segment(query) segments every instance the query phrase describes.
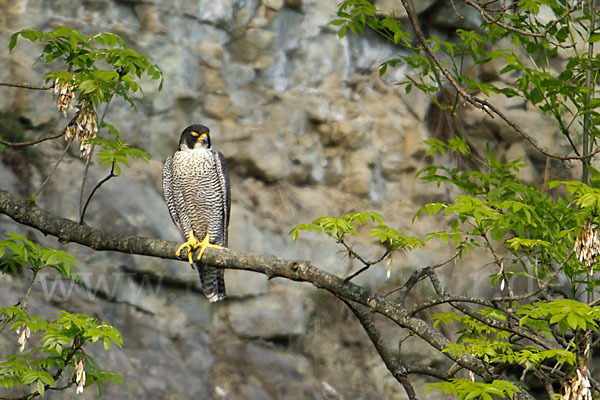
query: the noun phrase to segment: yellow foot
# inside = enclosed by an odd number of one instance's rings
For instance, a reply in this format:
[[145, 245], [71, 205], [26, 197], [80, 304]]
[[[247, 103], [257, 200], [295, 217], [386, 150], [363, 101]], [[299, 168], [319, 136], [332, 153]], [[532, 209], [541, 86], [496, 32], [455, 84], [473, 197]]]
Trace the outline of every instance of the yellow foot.
[[204, 252], [207, 247], [210, 247], [218, 249], [223, 249], [223, 247], [218, 245], [216, 245], [209, 243], [209, 235], [208, 232], [202, 242], [199, 243], [200, 250], [198, 255], [197, 260], [200, 260]]
[[192, 254], [194, 249], [200, 248], [199, 254], [196, 260], [200, 260], [206, 248], [209, 247], [220, 249], [224, 248], [223, 247], [209, 243], [209, 234], [207, 234], [201, 243], [195, 237], [192, 230], [190, 230], [189, 235], [189, 240], [181, 245], [176, 252], [177, 257], [183, 249], [186, 248], [188, 253], [188, 259], [191, 265], [193, 262]]

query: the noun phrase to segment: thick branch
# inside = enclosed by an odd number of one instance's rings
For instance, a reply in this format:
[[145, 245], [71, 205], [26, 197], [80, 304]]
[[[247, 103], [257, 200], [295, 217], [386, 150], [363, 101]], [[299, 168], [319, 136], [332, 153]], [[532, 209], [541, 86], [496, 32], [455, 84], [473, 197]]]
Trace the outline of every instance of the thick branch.
[[389, 349], [376, 327], [373, 319], [368, 309], [361, 305], [348, 301], [344, 301], [358, 319], [368, 335], [370, 340], [374, 345], [378, 353], [388, 369], [392, 374], [403, 386], [410, 400], [417, 400], [416, 393], [407, 376], [407, 369], [396, 358]]
[[[400, 326], [413, 332], [439, 351], [446, 349], [449, 342], [441, 333], [433, 329], [423, 320], [409, 316], [403, 308], [381, 296], [326, 272], [314, 266], [308, 261], [285, 260], [272, 256], [258, 255], [236, 251], [207, 248], [202, 258], [203, 264], [220, 268], [246, 270], [261, 273], [271, 277], [281, 277], [296, 281], [311, 282], [315, 287], [327, 290], [339, 298], [355, 302], [391, 319]], [[24, 200], [16, 198], [8, 192], [0, 190], [0, 213], [7, 215], [19, 223], [35, 228], [42, 232], [56, 237], [62, 242], [75, 242], [96, 250], [107, 250], [188, 262], [185, 254], [176, 257], [175, 252], [179, 245], [177, 242], [146, 238], [105, 231], [59, 217]], [[485, 381], [493, 378], [480, 360], [468, 354], [457, 356], [445, 352], [443, 353], [457, 363], [481, 376]]]

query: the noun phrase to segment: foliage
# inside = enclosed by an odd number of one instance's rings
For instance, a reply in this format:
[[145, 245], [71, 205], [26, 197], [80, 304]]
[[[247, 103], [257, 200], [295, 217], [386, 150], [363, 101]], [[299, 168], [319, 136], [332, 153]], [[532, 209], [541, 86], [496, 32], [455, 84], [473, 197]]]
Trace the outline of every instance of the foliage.
[[29, 240], [24, 236], [19, 234], [7, 232], [8, 239], [0, 241], [0, 271], [6, 272], [9, 269], [16, 274], [20, 268], [29, 268], [36, 272], [48, 267], [54, 269], [64, 277], [77, 280], [79, 279], [75, 267], [77, 260], [66, 252], [42, 246]]
[[[27, 310], [27, 300], [41, 271], [53, 269], [63, 278], [79, 280], [75, 258], [65, 252], [39, 245], [19, 234], [9, 233], [7, 239], [0, 241], [0, 271], [4, 273], [23, 274], [26, 269], [34, 274], [26, 293], [17, 304], [0, 308], [0, 333], [7, 327], [17, 333], [20, 353], [7, 355], [6, 360], [0, 362], [0, 386], [10, 389], [22, 387], [30, 392], [22, 398], [42, 397], [47, 390], [63, 390], [76, 384], [78, 393], [95, 384], [101, 396], [104, 383], [112, 382], [116, 384], [122, 381], [120, 376], [103, 370], [86, 350], [89, 344], [101, 342], [107, 352], [114, 343], [120, 348], [123, 344], [120, 333], [109, 324], [87, 315], [62, 311], [48, 319], [42, 318]], [[42, 49], [38, 59], [53, 67], [42, 77], [52, 90], [58, 109], [65, 116], [75, 106], [77, 110], [62, 132], [67, 140], [78, 139], [83, 157], [88, 161], [91, 154], [91, 146], [99, 146], [103, 149], [96, 154], [101, 165], [111, 166], [111, 174], [92, 190], [92, 195], [100, 185], [111, 177], [120, 175], [121, 166], [127, 166], [129, 157], [148, 160], [148, 154], [122, 140], [116, 128], [104, 120], [108, 107], [115, 96], [121, 98], [136, 110], [132, 95], [143, 92], [139, 80], [148, 78], [159, 82], [158, 89], [163, 89], [163, 73], [149, 58], [128, 47], [124, 40], [115, 34], [106, 32], [86, 36], [77, 30], [62, 25], [46, 32], [32, 29], [26, 29], [12, 34], [9, 45], [9, 52], [16, 47], [20, 38], [42, 44]], [[35, 336], [31, 340], [42, 344], [23, 353], [31, 335]], [[108, 137], [97, 137], [98, 128], [107, 130]], [[99, 121], [97, 110], [102, 103], [106, 107]], [[34, 201], [37, 196], [32, 194], [29, 201]]]
[[105, 150], [98, 153], [98, 160], [102, 166], [108, 166], [114, 165], [114, 172], [117, 176], [121, 174], [120, 164], [127, 166], [128, 162], [127, 157], [132, 157], [136, 159], [142, 159], [147, 162], [149, 159], [149, 155], [144, 151], [132, 147], [121, 139], [117, 130], [112, 125], [105, 123], [102, 124], [107, 127], [110, 135], [114, 136], [114, 139], [100, 138], [94, 138], [88, 139], [88, 143], [102, 146]]
[[513, 399], [515, 394], [519, 391], [518, 387], [509, 382], [496, 380], [490, 383], [476, 382], [472, 382], [465, 378], [459, 378], [457, 379], [452, 379], [447, 382], [433, 383], [428, 391], [435, 388], [448, 394], [456, 395], [461, 400], [474, 399], [491, 400], [495, 398], [508, 398]]
[[39, 58], [50, 64], [61, 60], [63, 69], [52, 69], [43, 76], [46, 83], [53, 83], [54, 89], [58, 96], [59, 109], [66, 115], [66, 111], [72, 107], [70, 93], [76, 99], [77, 107], [94, 121], [89, 133], [85, 134], [80, 133], [85, 124], [79, 119], [68, 126], [74, 126], [73, 130], [78, 133], [84, 155], [89, 155], [88, 145], [99, 145], [104, 149], [97, 154], [101, 165], [114, 165], [115, 175], [120, 175], [119, 164], [127, 165], [127, 157], [141, 158], [147, 161], [149, 157], [146, 152], [132, 147], [121, 139], [118, 132], [114, 126], [105, 122], [103, 117], [99, 122], [100, 128], [107, 128], [109, 133], [115, 139], [97, 138], [94, 131], [96, 110], [103, 102], [107, 107], [114, 96], [121, 97], [132, 107], [137, 110], [136, 106], [131, 96], [137, 92], [142, 92], [142, 88], [138, 82], [145, 75], [151, 79], [159, 81], [159, 90], [162, 89], [164, 78], [158, 66], [152, 63], [148, 56], [142, 55], [127, 46], [124, 40], [116, 34], [104, 32], [87, 37], [77, 30], [64, 26], [59, 26], [49, 32], [27, 29], [12, 34], [8, 49], [13, 51], [20, 37], [44, 44]]
[[[514, 174], [522, 166], [518, 161], [503, 163], [497, 161], [494, 153], [490, 153], [487, 162], [487, 172], [475, 171], [462, 171], [441, 167], [428, 167], [419, 172], [425, 182], [450, 183], [460, 188], [464, 194], [457, 196], [452, 204], [434, 203], [423, 206], [418, 210], [415, 218], [423, 213], [436, 214], [443, 210], [445, 215], [452, 218], [451, 231], [433, 232], [425, 239], [440, 238], [446, 241], [453, 239], [459, 254], [477, 247], [485, 248], [492, 254], [492, 261], [498, 269], [491, 277], [492, 286], [500, 279], [511, 289], [519, 277], [536, 282], [543, 288], [556, 288], [546, 293], [547, 299], [534, 299], [529, 305], [507, 299], [507, 306], [478, 311], [485, 319], [451, 312], [434, 315], [435, 322], [456, 323], [461, 326], [459, 339], [446, 350], [456, 355], [473, 354], [487, 362], [520, 365], [525, 368], [542, 367], [544, 362], [552, 362], [565, 367], [571, 374], [580, 361], [579, 349], [585, 348], [585, 331], [597, 331], [600, 309], [576, 300], [582, 292], [593, 290], [594, 282], [580, 279], [589, 268], [570, 254], [584, 221], [597, 216], [598, 190], [578, 182], [552, 182], [548, 185], [554, 188], [563, 183], [569, 190], [564, 196], [553, 197], [534, 186], [522, 183]], [[538, 338], [535, 346], [527, 345], [511, 338], [510, 329], [495, 327], [508, 320], [517, 321], [524, 339]], [[457, 381], [435, 386], [446, 391]], [[568, 289], [561, 288], [558, 278], [568, 280]], [[453, 393], [460, 397], [466, 394], [455, 387]], [[503, 252], [497, 249], [498, 244], [503, 247]], [[558, 343], [568, 343], [566, 347]], [[511, 255], [501, 257], [497, 254]]]
[[[427, 234], [425, 241], [440, 239], [453, 244], [459, 257], [476, 248], [487, 252], [491, 262], [482, 266], [495, 268], [489, 279], [492, 286], [500, 282], [500, 289], [509, 294], [493, 301], [462, 296], [454, 301], [440, 299], [452, 298], [430, 270], [424, 269], [440, 297], [414, 310], [420, 310], [448, 302], [455, 310], [433, 314], [434, 327], [442, 323], [454, 327], [459, 337], [442, 351], [455, 360], [471, 354], [484, 363], [495, 379], [491, 381], [451, 377], [430, 386], [463, 399], [513, 398], [517, 392], [528, 392], [525, 378], [528, 373], [550, 385], [570, 386], [567, 378], [580, 376], [588, 361], [591, 332], [598, 332], [600, 309], [593, 298], [600, 281], [593, 276], [600, 270], [595, 259], [600, 250], [596, 227], [600, 213], [600, 174], [581, 156], [584, 171], [592, 171], [591, 187], [584, 181], [553, 181], [542, 187], [524, 183], [515, 176], [525, 165], [519, 160], [501, 162], [493, 151], [486, 147], [486, 159], [478, 169], [468, 170], [436, 165], [424, 168], [417, 174], [421, 181], [453, 186], [462, 192], [451, 201], [426, 204], [417, 210], [413, 222], [423, 214], [444, 216], [449, 220], [448, 229]], [[464, 99], [501, 118], [545, 155], [564, 160], [570, 158], [547, 153], [488, 101], [474, 102], [471, 93], [521, 98], [553, 121], [576, 156], [593, 152], [585, 143], [600, 136], [600, 118], [596, 87], [598, 59], [580, 46], [597, 42], [600, 37], [593, 27], [596, 17], [584, 3], [559, 0], [521, 0], [507, 8], [499, 8], [493, 2], [467, 2], [484, 18], [478, 30], [457, 29], [450, 39], [424, 38], [418, 28], [413, 34], [396, 15], [384, 15], [368, 0], [345, 0], [338, 7], [337, 18], [330, 23], [337, 27], [340, 39], [350, 31], [357, 36], [369, 28], [398, 45], [398, 56], [382, 63], [379, 69], [381, 76], [395, 66], [404, 65], [411, 71], [401, 83], [409, 93], [415, 86], [452, 117]], [[429, 155], [452, 153], [470, 160], [471, 152], [465, 138], [457, 135], [446, 141], [433, 138], [425, 142], [430, 146]], [[353, 227], [334, 219], [320, 218], [300, 229], [321, 231], [340, 242]], [[500, 64], [497, 82], [478, 81], [467, 66], [489, 64], [491, 69]], [[456, 94], [443, 103], [438, 96], [441, 87], [454, 86]], [[533, 283], [534, 291], [516, 294], [517, 280]], [[507, 376], [503, 371], [516, 367], [521, 368], [521, 376]], [[538, 17], [541, 6], [555, 18], [543, 19]], [[554, 68], [555, 60], [567, 57], [565, 68]]]
[[[85, 351], [86, 344], [91, 343], [102, 342], [105, 350], [109, 350], [114, 342], [119, 348], [123, 344], [121, 335], [114, 327], [87, 315], [62, 311], [48, 320], [37, 316], [27, 310], [27, 298], [39, 272], [47, 268], [55, 269], [64, 279], [78, 278], [75, 266], [77, 260], [67, 253], [37, 244], [16, 233], [7, 233], [8, 238], [0, 242], [0, 269], [6, 273], [10, 269], [14, 274], [20, 269], [29, 269], [34, 273], [29, 289], [23, 298], [15, 305], [0, 308], [0, 332], [7, 326], [19, 336], [20, 352], [24, 351], [30, 335], [37, 334], [42, 344], [22, 354], [9, 354], [5, 361], [0, 362], [0, 386], [10, 389], [17, 387], [29, 387], [32, 395], [36, 393], [44, 397], [46, 390], [65, 389], [74, 384], [87, 387], [96, 384], [101, 396], [103, 384], [110, 382], [117, 384], [122, 381], [121, 377], [115, 374], [101, 369], [90, 354]], [[75, 372], [79, 363], [83, 367], [88, 380], [77, 381]], [[60, 376], [64, 376], [66, 387], [59, 386]], [[68, 375], [64, 373], [69, 370], [74, 371]]]
[[[128, 47], [122, 38], [115, 34], [104, 32], [87, 37], [77, 30], [64, 26], [59, 26], [48, 32], [30, 29], [26, 29], [12, 34], [8, 50], [14, 50], [20, 36], [33, 42], [40, 41], [44, 46], [40, 55], [48, 64], [60, 59], [64, 64], [66, 70], [50, 70], [44, 77], [46, 82], [70, 83], [80, 92], [78, 99], [79, 104], [86, 99], [95, 106], [109, 101], [112, 92], [124, 98], [131, 106], [136, 108], [129, 94], [143, 90], [135, 80], [142, 78], [143, 73], [155, 80], [160, 80], [159, 89], [162, 89], [163, 81], [162, 73], [156, 65], [151, 63], [149, 57], [140, 54]], [[101, 62], [105, 65], [102, 69]]]
[[[449, 306], [432, 315], [434, 333], [443, 338], [442, 324], [456, 332], [455, 341], [445, 342], [423, 334], [428, 328], [425, 317], [410, 333], [425, 337], [460, 367], [447, 373], [430, 374], [440, 380], [430, 386], [463, 399], [513, 398], [531, 391], [526, 378], [533, 376], [549, 388], [564, 387], [586, 371], [592, 334], [599, 331], [600, 309], [594, 296], [600, 283], [594, 276], [599, 270], [595, 257], [600, 251], [596, 227], [600, 216], [600, 174], [591, 168], [592, 182], [554, 181], [542, 187], [526, 184], [515, 176], [524, 165], [518, 160], [503, 162], [487, 147], [486, 158], [479, 169], [465, 170], [444, 166], [425, 167], [417, 175], [424, 183], [453, 186], [462, 193], [450, 201], [427, 204], [416, 211], [415, 219], [425, 214], [447, 217], [448, 229], [427, 234], [424, 240], [406, 235], [384, 223], [383, 216], [374, 212], [357, 212], [338, 217], [321, 217], [289, 231], [295, 241], [302, 230], [322, 233], [343, 246], [366, 266], [346, 280], [364, 271], [397, 250], [415, 250], [438, 238], [452, 245], [459, 258], [476, 248], [489, 257], [479, 265], [493, 270], [489, 282], [493, 286], [499, 283], [503, 296], [491, 300], [450, 294], [435, 273], [444, 263], [416, 270], [404, 285], [386, 295], [385, 299], [399, 291], [397, 312], [405, 320], [416, 319], [419, 312], [443, 305]], [[415, 87], [429, 96], [436, 104], [453, 115], [466, 99], [491, 115], [497, 115], [545, 155], [561, 160], [576, 159], [588, 165], [584, 156], [593, 151], [580, 143], [600, 136], [595, 83], [598, 60], [590, 49], [582, 50], [581, 44], [592, 44], [600, 39], [592, 24], [596, 16], [580, 3], [563, 0], [522, 0], [507, 8], [494, 9], [492, 2], [469, 2], [485, 20], [477, 30], [457, 29], [450, 41], [434, 37], [427, 39], [409, 32], [403, 21], [392, 15], [383, 16], [369, 0], [344, 0], [332, 25], [339, 27], [338, 37], [371, 29], [398, 45], [399, 55], [380, 64], [380, 75], [401, 64], [413, 71], [402, 83], [408, 93]], [[130, 94], [142, 90], [136, 80], [145, 74], [162, 83], [161, 71], [146, 58], [129, 49], [118, 36], [106, 32], [89, 37], [69, 28], [59, 27], [49, 32], [26, 30], [13, 34], [9, 47], [12, 51], [20, 37], [45, 44], [40, 57], [49, 63], [61, 59], [66, 69], [50, 71], [44, 78], [67, 93], [76, 92], [78, 105], [95, 116], [96, 107], [118, 95], [135, 107]], [[47, 322], [25, 311], [26, 297], [17, 305], [0, 309], [1, 324], [15, 330], [43, 332], [43, 345], [22, 356], [12, 356], [0, 366], [0, 384], [6, 387], [36, 385], [31, 388], [41, 394], [52, 387], [66, 369], [80, 370], [80, 360], [85, 360], [86, 371], [99, 388], [108, 380], [119, 381], [118, 377], [102, 371], [81, 346], [101, 340], [107, 351], [112, 343], [122, 345], [115, 329], [86, 315], [61, 313]], [[554, 121], [576, 157], [547, 154], [487, 101], [474, 102], [471, 93], [520, 98]], [[30, 268], [34, 273], [48, 266], [72, 277], [74, 262], [62, 253], [54, 253], [15, 235], [0, 244], [4, 256], [2, 269]], [[103, 165], [112, 165], [118, 175], [120, 165], [127, 165], [127, 156], [146, 158], [146, 154], [128, 146], [110, 124], [99, 121], [112, 138], [89, 138], [83, 143], [103, 146], [97, 157]], [[379, 261], [365, 261], [347, 244], [347, 235], [358, 235], [362, 228], [387, 248]], [[430, 139], [428, 155], [453, 153], [468, 159], [472, 155], [466, 139], [458, 135], [446, 141]], [[410, 308], [404, 301], [415, 285], [427, 278], [433, 287], [437, 297]], [[477, 81], [466, 67], [472, 65], [499, 65], [503, 83]], [[397, 378], [407, 377], [389, 359], [391, 352], [381, 351], [386, 343], [372, 331], [375, 324], [362, 321], [386, 364]], [[449, 103], [437, 99], [441, 88], [449, 84], [457, 91]], [[555, 16], [548, 22], [537, 17], [541, 7], [546, 7]], [[522, 293], [517, 291], [518, 280], [534, 284], [532, 290]], [[569, 60], [563, 69], [552, 68], [559, 55]], [[361, 295], [383, 302], [383, 297], [363, 291]], [[468, 368], [469, 378], [459, 376], [460, 368]], [[71, 100], [63, 95], [63, 113]], [[428, 368], [416, 368], [417, 373], [428, 373]]]
[[369, 221], [376, 225], [368, 231], [370, 237], [378, 239], [381, 243], [385, 242], [390, 250], [402, 249], [405, 250], [412, 250], [423, 246], [423, 242], [418, 238], [406, 236], [396, 229], [390, 227], [383, 223], [383, 217], [379, 214], [375, 212], [362, 212], [358, 213], [349, 213], [342, 217], [319, 217], [309, 224], [301, 224], [291, 229], [289, 233], [296, 242], [300, 231], [312, 231], [324, 233], [329, 237], [333, 238], [339, 243], [343, 243], [345, 235], [349, 234], [354, 235], [358, 235], [357, 227], [364, 225]]
[[[571, 2], [561, 0], [541, 1], [520, 1], [512, 9], [494, 14], [490, 21], [483, 21], [479, 30], [458, 29], [452, 41], [432, 37], [429, 41], [430, 48], [441, 57], [443, 65], [461, 87], [488, 95], [495, 93], [508, 97], [520, 97], [554, 120], [561, 131], [569, 139], [574, 151], [579, 152], [571, 138], [574, 124], [583, 124], [582, 115], [590, 116], [590, 137], [600, 136], [600, 114], [597, 110], [600, 99], [590, 99], [590, 90], [586, 84], [587, 72], [598, 70], [598, 60], [581, 51], [577, 44], [584, 42], [594, 43], [600, 38], [597, 33], [587, 28], [591, 17], [586, 7], [581, 7], [581, 12], [573, 13]], [[336, 19], [330, 23], [341, 27], [339, 36], [344, 37], [348, 29], [356, 35], [368, 27], [410, 52], [384, 62], [380, 65], [380, 74], [385, 74], [387, 70], [401, 64], [409, 66], [417, 74], [408, 76], [402, 83], [409, 92], [414, 86], [430, 96], [431, 100], [443, 108], [436, 97], [438, 90], [442, 85], [441, 72], [424, 51], [423, 47], [415, 44], [414, 36], [393, 14], [382, 18], [376, 7], [367, 0], [345, 0], [339, 6]], [[497, 72], [508, 85], [477, 81], [469, 73], [466, 65], [479, 65], [497, 62], [504, 66]], [[557, 70], [551, 67], [560, 51], [563, 57], [569, 52], [569, 61], [565, 68]], [[536, 17], [542, 6], [550, 9], [556, 18], [548, 22]], [[457, 98], [450, 108], [454, 111], [459, 103]]]

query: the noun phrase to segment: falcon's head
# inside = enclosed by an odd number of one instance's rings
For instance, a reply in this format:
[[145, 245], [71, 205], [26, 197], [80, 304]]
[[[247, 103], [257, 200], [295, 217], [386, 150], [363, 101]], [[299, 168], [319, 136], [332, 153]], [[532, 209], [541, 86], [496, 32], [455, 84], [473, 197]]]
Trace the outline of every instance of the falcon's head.
[[188, 127], [182, 132], [179, 144], [179, 150], [194, 149], [210, 149], [211, 145], [209, 133], [209, 128], [203, 125], [197, 124]]

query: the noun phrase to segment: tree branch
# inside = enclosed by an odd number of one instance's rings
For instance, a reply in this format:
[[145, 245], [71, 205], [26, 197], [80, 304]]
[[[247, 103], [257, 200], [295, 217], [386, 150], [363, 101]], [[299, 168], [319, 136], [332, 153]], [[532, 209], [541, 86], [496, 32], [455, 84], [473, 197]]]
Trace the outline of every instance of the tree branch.
[[384, 362], [387, 368], [404, 388], [410, 400], [417, 400], [416, 393], [407, 376], [407, 370], [396, 358], [389, 349], [382, 337], [380, 333], [375, 326], [374, 321], [368, 309], [361, 305], [350, 301], [344, 300], [344, 302], [351, 310], [357, 318], [365, 330], [370, 340], [374, 345], [380, 357]]
[[384, 260], [390, 253], [389, 247], [383, 254], [383, 255], [376, 260], [368, 261], [364, 259], [349, 246], [346, 242], [342, 240], [340, 242], [346, 249], [350, 255], [350, 256], [356, 258], [365, 266], [352, 273], [347, 277], [343, 280], [346, 282], [351, 280], [363, 272], [367, 270], [372, 266], [377, 264]]
[[[33, 268], [33, 275], [29, 285], [24, 296], [17, 302], [16, 306], [22, 309], [26, 308], [28, 298], [30, 294], [36, 279], [39, 271], [38, 269]], [[8, 323], [14, 319], [14, 315], [13, 317], [6, 316], [5, 319], [0, 322], [0, 334], [4, 329]]]
[[27, 84], [28, 83], [18, 83], [0, 82], [0, 86], [12, 87], [23, 88], [34, 90], [48, 90], [53, 88], [55, 84], [43, 86]]
[[[105, 178], [103, 181], [96, 185], [92, 192], [89, 196], [85, 204], [85, 208], [83, 205], [84, 192], [89, 170], [91, 159], [95, 149], [95, 145], [94, 143], [87, 158], [83, 176], [80, 191], [79, 205], [80, 223], [83, 223], [84, 219], [85, 210], [95, 191], [106, 181], [114, 176], [113, 174], [115, 162], [113, 161], [111, 168], [111, 172], [108, 178]], [[108, 109], [121, 82], [123, 77], [125, 74], [122, 67], [119, 71], [119, 76], [117, 81], [112, 89], [100, 120], [98, 126], [101, 130]]]
[[494, 18], [487, 12], [485, 8], [471, 0], [463, 0], [464, 3], [472, 7], [480, 13], [485, 21], [490, 24], [495, 24], [510, 32], [526, 36], [533, 37], [546, 38], [552, 45], [563, 48], [572, 47], [572, 45], [566, 46], [553, 42], [546, 37], [549, 32], [561, 21], [576, 11], [580, 7], [583, 2], [582, 0], [578, 0], [571, 8], [565, 11], [562, 15], [557, 18], [544, 29], [543, 32], [539, 33], [518, 29], [503, 23], [500, 20], [506, 10], [501, 10], [498, 17]]
[[[203, 264], [218, 268], [245, 270], [266, 274], [269, 278], [281, 277], [296, 281], [308, 282], [319, 288], [326, 290], [340, 298], [358, 303], [390, 319], [400, 326], [413, 332], [439, 351], [445, 350], [449, 342], [446, 337], [419, 318], [409, 316], [404, 308], [386, 298], [317, 268], [308, 261], [280, 259], [274, 256], [267, 256], [229, 250], [222, 250], [207, 248], [202, 258]], [[175, 252], [179, 246], [178, 242], [126, 235], [102, 230], [59, 217], [35, 205], [15, 197], [8, 192], [0, 190], [0, 213], [8, 216], [17, 222], [36, 229], [45, 234], [57, 237], [62, 243], [75, 242], [96, 250], [106, 250], [183, 261], [187, 262], [187, 254], [176, 256]], [[462, 366], [474, 372], [487, 381], [492, 379], [483, 362], [470, 354], [453, 355], [449, 352], [442, 353]]]
[[[523, 328], [518, 325], [500, 321], [492, 318], [489, 318], [471, 310], [469, 307], [459, 302], [450, 302], [451, 306], [465, 314], [490, 327], [506, 331], [528, 339], [547, 350], [553, 349], [553, 344], [546, 340], [542, 335], [538, 335]], [[446, 290], [441, 283], [438, 277], [432, 269], [428, 274], [428, 275], [436, 292], [443, 298], [452, 297]], [[508, 314], [507, 309], [499, 306], [497, 303], [494, 307]]]
[[36, 140], [25, 142], [12, 142], [1, 140], [0, 139], [0, 144], [11, 147], [21, 147], [33, 145], [40, 143], [44, 141], [55, 139], [60, 137], [64, 135], [65, 131], [64, 130], [58, 134], [46, 136]]

